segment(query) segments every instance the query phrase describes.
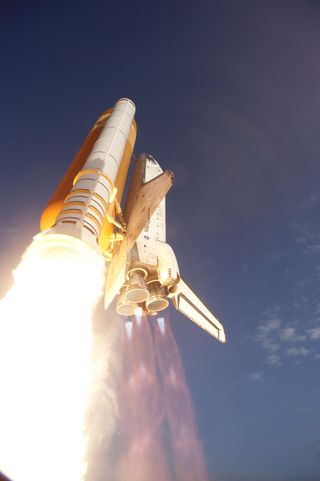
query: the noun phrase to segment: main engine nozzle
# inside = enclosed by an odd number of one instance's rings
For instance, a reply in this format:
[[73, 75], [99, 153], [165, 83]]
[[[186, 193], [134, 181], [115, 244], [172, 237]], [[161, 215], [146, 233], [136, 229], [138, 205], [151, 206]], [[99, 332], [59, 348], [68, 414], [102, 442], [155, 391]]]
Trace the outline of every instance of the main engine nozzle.
[[133, 302], [138, 304], [147, 301], [149, 294], [147, 286], [144, 279], [146, 276], [146, 271], [141, 269], [134, 269], [128, 272], [129, 281], [126, 293], [126, 297], [129, 302]]
[[149, 311], [153, 311], [158, 312], [163, 310], [167, 308], [169, 303], [166, 297], [166, 294], [163, 287], [161, 285], [158, 280], [153, 280], [148, 283], [149, 297], [146, 303], [146, 307]]
[[128, 300], [127, 297], [127, 293], [128, 287], [126, 284], [121, 290], [117, 300], [116, 312], [120, 315], [123, 316], [133, 316], [137, 307], [137, 303]]

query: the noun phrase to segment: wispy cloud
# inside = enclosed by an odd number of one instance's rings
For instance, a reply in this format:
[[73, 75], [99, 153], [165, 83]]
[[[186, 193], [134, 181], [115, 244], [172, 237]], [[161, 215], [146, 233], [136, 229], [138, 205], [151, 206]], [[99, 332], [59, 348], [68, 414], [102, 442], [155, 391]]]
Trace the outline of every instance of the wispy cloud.
[[302, 254], [314, 254], [320, 252], [320, 234], [314, 226], [307, 223], [302, 226], [294, 225], [294, 228], [297, 232], [295, 240], [298, 245], [302, 247]]
[[250, 372], [249, 376], [248, 376], [251, 381], [257, 382], [261, 382], [263, 379], [263, 371], [256, 371], [251, 373]]
[[270, 341], [266, 339], [265, 338], [263, 347], [268, 351], [271, 353], [275, 353], [275, 352], [279, 351], [281, 345], [275, 342]]
[[300, 356], [306, 356], [309, 354], [310, 350], [304, 347], [291, 347], [286, 350], [286, 354], [289, 356], [299, 357]]
[[316, 340], [320, 339], [320, 327], [318, 326], [313, 328], [312, 328], [308, 330], [308, 334], [309, 334], [311, 340]]
[[[272, 368], [281, 366], [291, 358], [294, 363], [300, 362], [300, 360], [314, 353], [314, 349], [312, 348], [310, 343], [320, 339], [320, 326], [315, 326], [306, 330], [304, 323], [302, 333], [292, 322], [286, 323], [278, 317], [270, 319], [263, 322], [257, 327], [257, 331], [254, 339], [264, 351], [265, 355], [264, 359], [265, 365]], [[251, 373], [250, 377], [252, 380], [255, 373]], [[318, 359], [317, 355], [313, 358]]]
[[302, 211], [312, 207], [316, 204], [317, 204], [320, 198], [320, 197], [318, 194], [312, 193], [311, 194], [304, 198], [298, 209], [300, 211]]
[[273, 367], [278, 367], [282, 365], [281, 359], [279, 354], [272, 354], [266, 357], [266, 364]]
[[320, 244], [318, 243], [314, 244], [306, 245], [304, 249], [304, 253], [307, 254], [311, 254], [316, 253], [320, 251]]
[[259, 330], [264, 333], [269, 333], [269, 332], [277, 330], [281, 325], [281, 320], [279, 319], [271, 319], [266, 321], [261, 325], [259, 326]]
[[285, 252], [284, 252], [280, 250], [276, 250], [270, 254], [270, 261], [275, 262], [279, 261], [285, 257]]
[[313, 227], [309, 224], [306, 224], [302, 226], [303, 227], [296, 225], [294, 226], [295, 228], [298, 232], [295, 239], [297, 244], [299, 244], [305, 246], [312, 242], [314, 242], [317, 238], [317, 236]]
[[277, 341], [277, 333], [281, 327], [281, 320], [277, 318], [273, 319], [269, 319], [262, 323], [258, 328], [258, 332], [255, 337], [256, 342], [263, 348], [267, 355], [265, 361], [268, 366], [276, 367], [281, 365], [280, 359], [280, 355], [276, 354], [280, 349], [280, 345]]
[[284, 342], [298, 342], [305, 341], [307, 337], [304, 335], [297, 335], [295, 327], [286, 327], [282, 329], [281, 329], [279, 333], [279, 339]]

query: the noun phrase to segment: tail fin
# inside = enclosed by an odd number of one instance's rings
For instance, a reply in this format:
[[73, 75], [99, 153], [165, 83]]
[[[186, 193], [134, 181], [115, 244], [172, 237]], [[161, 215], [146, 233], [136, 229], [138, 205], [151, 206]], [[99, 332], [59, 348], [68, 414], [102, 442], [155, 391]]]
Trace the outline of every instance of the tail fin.
[[201, 328], [221, 342], [224, 343], [226, 339], [223, 326], [221, 324], [216, 318], [207, 308], [192, 290], [185, 283], [182, 278], [177, 286], [178, 290], [173, 297], [173, 301], [175, 308], [196, 324]]

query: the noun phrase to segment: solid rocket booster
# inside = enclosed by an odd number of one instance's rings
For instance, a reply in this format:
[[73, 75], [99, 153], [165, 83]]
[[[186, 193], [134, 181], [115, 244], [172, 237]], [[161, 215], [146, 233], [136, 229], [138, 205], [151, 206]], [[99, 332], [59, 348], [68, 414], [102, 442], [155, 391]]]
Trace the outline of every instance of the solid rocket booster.
[[[49, 229], [48, 234], [65, 234], [81, 239], [96, 249], [100, 246], [104, 252], [112, 239], [113, 226], [112, 221], [115, 216], [115, 208], [114, 203], [116, 195], [119, 202], [123, 190], [136, 135], [136, 127], [134, 119], [135, 109], [134, 103], [128, 99], [120, 99], [111, 112], [107, 111], [97, 122], [87, 139], [58, 188], [49, 205], [42, 215], [41, 224], [42, 229]], [[97, 136], [95, 130], [100, 130]], [[84, 160], [84, 153], [88, 154]]]

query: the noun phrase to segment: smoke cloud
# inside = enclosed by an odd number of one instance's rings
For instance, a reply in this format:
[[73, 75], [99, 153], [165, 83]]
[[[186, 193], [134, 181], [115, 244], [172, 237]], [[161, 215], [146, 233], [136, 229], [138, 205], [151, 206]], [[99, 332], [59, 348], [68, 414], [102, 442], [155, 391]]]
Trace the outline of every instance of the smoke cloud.
[[91, 361], [91, 378], [89, 395], [88, 410], [86, 417], [85, 433], [88, 439], [86, 460], [87, 466], [86, 481], [105, 481], [111, 479], [110, 475], [113, 471], [112, 441], [116, 432], [119, 413], [116, 384], [121, 366], [121, 358], [123, 350], [123, 334], [121, 328], [122, 321], [115, 316], [111, 319], [107, 318], [104, 311], [97, 315], [93, 325], [93, 349]]

